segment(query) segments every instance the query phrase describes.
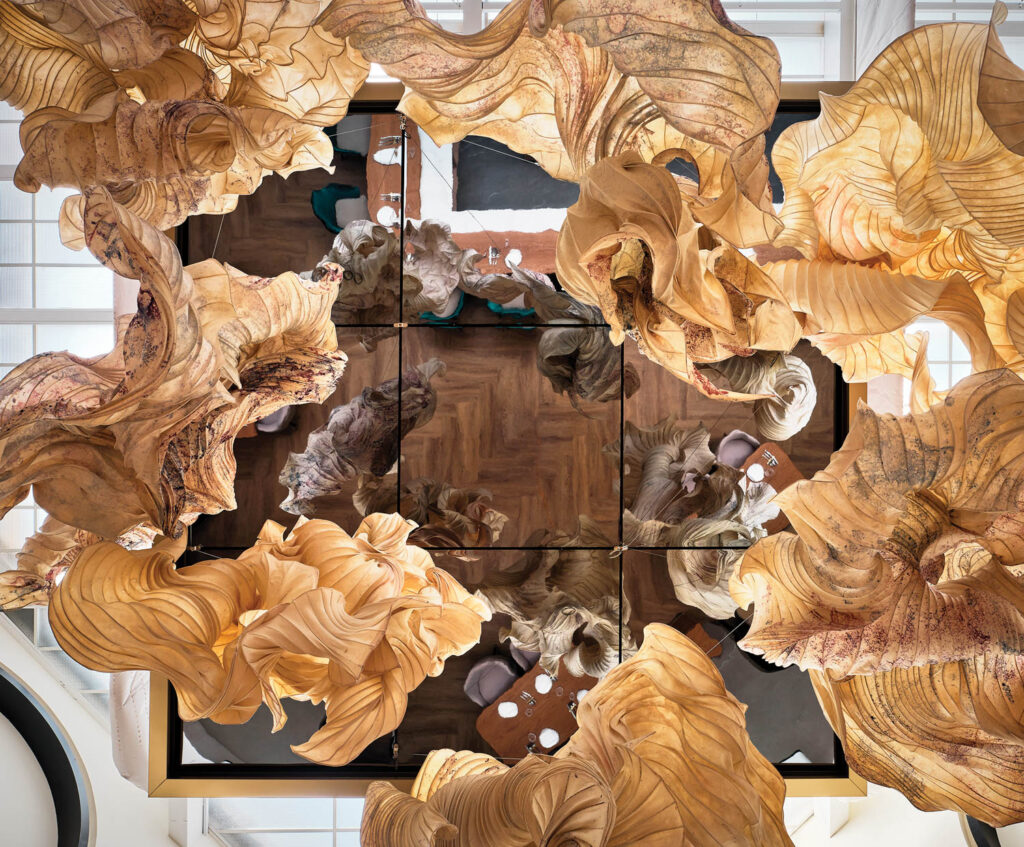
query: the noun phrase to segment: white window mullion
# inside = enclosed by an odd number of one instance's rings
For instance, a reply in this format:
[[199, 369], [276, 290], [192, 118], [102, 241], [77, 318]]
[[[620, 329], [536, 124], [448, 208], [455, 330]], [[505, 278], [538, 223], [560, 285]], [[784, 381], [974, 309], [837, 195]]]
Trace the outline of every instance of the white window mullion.
[[467, 34], [479, 32], [484, 27], [482, 3], [481, 0], [462, 0], [462, 10], [463, 14], [462, 29], [463, 33]]

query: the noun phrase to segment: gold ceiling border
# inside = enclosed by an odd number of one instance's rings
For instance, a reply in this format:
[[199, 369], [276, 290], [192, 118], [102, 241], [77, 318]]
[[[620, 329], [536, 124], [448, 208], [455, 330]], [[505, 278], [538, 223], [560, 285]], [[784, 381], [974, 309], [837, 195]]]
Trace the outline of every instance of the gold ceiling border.
[[[364, 797], [368, 786], [382, 777], [300, 777], [294, 778], [234, 777], [171, 777], [168, 772], [169, 734], [169, 683], [164, 677], [151, 672], [149, 694], [150, 706], [148, 748], [148, 794], [152, 797], [182, 798], [191, 797]], [[844, 777], [786, 777], [786, 797], [866, 797], [868, 783], [848, 767], [848, 775]], [[852, 421], [860, 400], [867, 401], [867, 384], [847, 384], [848, 426]], [[391, 784], [405, 792], [411, 791], [414, 777], [388, 779]]]
[[[148, 766], [148, 794], [152, 797], [181, 798], [254, 797], [364, 797], [371, 782], [381, 781], [384, 777], [306, 777], [288, 778], [240, 777], [172, 777], [168, 775], [169, 705], [169, 684], [165, 677], [151, 673], [149, 694], [150, 704]], [[861, 797], [867, 794], [867, 782], [849, 769], [847, 777], [789, 777], [785, 779], [787, 797]], [[396, 789], [409, 793], [415, 780], [410, 777], [387, 779]]]

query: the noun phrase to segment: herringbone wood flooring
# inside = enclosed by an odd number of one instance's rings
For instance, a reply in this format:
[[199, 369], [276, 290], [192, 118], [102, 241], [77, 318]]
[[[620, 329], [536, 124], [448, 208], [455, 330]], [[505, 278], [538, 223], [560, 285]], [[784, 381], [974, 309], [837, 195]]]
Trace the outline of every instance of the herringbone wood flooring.
[[614, 489], [619, 469], [600, 451], [619, 437], [619, 403], [583, 403], [583, 415], [538, 372], [535, 362], [538, 331], [498, 328], [439, 329], [418, 327], [405, 330], [404, 359], [417, 364], [436, 355], [449, 365], [446, 376], [436, 381], [439, 399], [436, 415], [426, 426], [412, 432], [403, 441], [403, 480], [423, 476], [446, 480], [459, 487], [481, 487], [492, 491], [494, 507], [510, 517], [498, 543], [503, 546], [522, 545], [536, 529], [562, 530], [574, 535], [580, 513], [595, 519], [611, 544], [618, 544], [618, 496]]

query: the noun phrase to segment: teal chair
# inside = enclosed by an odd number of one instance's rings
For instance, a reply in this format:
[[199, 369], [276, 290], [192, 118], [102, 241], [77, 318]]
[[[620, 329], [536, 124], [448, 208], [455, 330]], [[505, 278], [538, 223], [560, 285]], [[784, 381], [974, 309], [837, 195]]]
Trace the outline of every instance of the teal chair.
[[314, 215], [320, 220], [329, 231], [336, 233], [341, 232], [341, 227], [338, 223], [336, 213], [336, 201], [343, 199], [351, 199], [360, 197], [360, 189], [354, 186], [332, 183], [311, 192], [311, 202]]

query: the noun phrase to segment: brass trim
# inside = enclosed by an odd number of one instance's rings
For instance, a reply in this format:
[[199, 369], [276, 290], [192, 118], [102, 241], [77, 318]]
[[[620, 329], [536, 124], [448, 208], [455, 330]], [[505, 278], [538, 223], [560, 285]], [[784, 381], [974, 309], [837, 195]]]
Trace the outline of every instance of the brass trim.
[[162, 793], [162, 788], [167, 780], [167, 766], [168, 702], [167, 691], [168, 681], [161, 675], [151, 672], [149, 688], [149, 727], [148, 760], [148, 792], [150, 796], [171, 796]]
[[782, 82], [780, 92], [780, 101], [793, 100], [817, 100], [822, 93], [833, 96], [838, 96], [846, 93], [854, 83], [850, 81], [802, 81], [798, 82]]
[[[149, 694], [150, 700], [148, 786], [148, 796], [177, 798], [194, 797], [362, 797], [373, 780], [361, 778], [319, 779], [271, 779], [169, 778], [167, 774], [168, 750], [168, 680], [160, 675], [151, 672]], [[402, 790], [411, 791], [413, 779], [388, 780]]]
[[849, 424], [852, 428], [855, 419], [858, 407], [862, 400], [866, 406], [868, 399], [868, 386], [866, 382], [847, 384], [848, 397]]
[[[167, 776], [168, 683], [165, 677], [150, 673], [149, 775], [148, 794], [153, 797], [362, 797], [373, 780], [361, 778], [304, 779], [220, 779], [200, 778], [172, 779]], [[851, 771], [847, 778], [790, 778], [786, 780], [786, 797], [860, 797], [866, 795], [866, 781]], [[409, 792], [414, 784], [412, 779], [387, 779], [398, 789]]]
[[867, 795], [867, 782], [850, 769], [848, 778], [789, 778], [785, 779], [786, 787], [786, 797], [808, 797], [812, 798], [823, 797], [862, 797]]

